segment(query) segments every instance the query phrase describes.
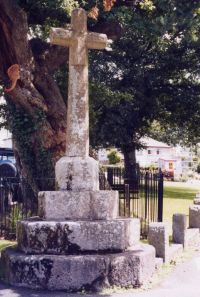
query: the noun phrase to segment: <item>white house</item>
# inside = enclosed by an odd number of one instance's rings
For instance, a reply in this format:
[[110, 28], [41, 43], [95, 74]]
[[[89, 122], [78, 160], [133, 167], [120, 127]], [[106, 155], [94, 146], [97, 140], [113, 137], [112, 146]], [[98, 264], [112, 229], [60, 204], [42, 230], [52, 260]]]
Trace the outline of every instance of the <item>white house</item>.
[[136, 152], [136, 159], [141, 167], [148, 167], [153, 165], [161, 169], [162, 171], [172, 173], [175, 178], [178, 178], [186, 172], [187, 172], [192, 168], [194, 155], [191, 149], [186, 147], [177, 146], [173, 147], [166, 144], [162, 142], [157, 141], [151, 138], [144, 138], [140, 140], [145, 146], [145, 148]]
[[154, 165], [158, 167], [159, 163], [158, 160], [160, 159], [164, 159], [166, 160], [171, 159], [174, 151], [174, 147], [168, 145], [162, 142], [157, 141], [151, 138], [142, 138], [141, 140], [142, 144], [146, 147], [144, 149], [138, 150], [136, 152], [136, 159], [140, 166], [143, 167], [148, 167]]
[[1, 128], [0, 131], [0, 148], [12, 148], [12, 137], [11, 133], [7, 130], [3, 128]]
[[[157, 141], [151, 138], [142, 138], [141, 141], [145, 148], [136, 151], [136, 161], [140, 167], [148, 167], [152, 166], [160, 168], [162, 171], [170, 173], [176, 178], [178, 178], [186, 172], [190, 170], [193, 163], [194, 156], [190, 148], [183, 147], [179, 146], [170, 146], [165, 143]], [[112, 149], [100, 149], [98, 153], [99, 161], [104, 164], [108, 164], [108, 159], [107, 155]], [[118, 149], [118, 153], [120, 156], [123, 162], [123, 156]]]

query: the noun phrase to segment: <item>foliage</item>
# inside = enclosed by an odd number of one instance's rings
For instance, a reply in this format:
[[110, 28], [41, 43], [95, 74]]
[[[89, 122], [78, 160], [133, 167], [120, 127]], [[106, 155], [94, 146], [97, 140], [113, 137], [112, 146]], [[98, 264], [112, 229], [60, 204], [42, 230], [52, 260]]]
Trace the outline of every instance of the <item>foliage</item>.
[[118, 154], [117, 155], [117, 151], [114, 151], [114, 150], [110, 152], [107, 156], [109, 160], [109, 164], [114, 164], [112, 165], [119, 163], [121, 160]]
[[16, 245], [16, 242], [14, 241], [4, 240], [0, 239], [0, 252], [7, 247], [8, 247]]
[[191, 146], [192, 143], [194, 145], [199, 142], [198, 132], [196, 137], [195, 135], [190, 135], [191, 133], [187, 126], [180, 126], [176, 125], [176, 122], [168, 123], [153, 121], [150, 129], [149, 132], [148, 136], [159, 141], [161, 141], [170, 145], [175, 145], [179, 144], [183, 146]]
[[[45, 178], [48, 170], [48, 177], [51, 177], [54, 173], [51, 154], [49, 151], [44, 148], [44, 144], [42, 140], [38, 141], [37, 149], [32, 142], [32, 135], [42, 127], [45, 120], [45, 116], [44, 112], [39, 109], [35, 109], [33, 114], [31, 115], [24, 110], [20, 107], [15, 105], [10, 102], [6, 105], [1, 105], [1, 114], [8, 119], [6, 123], [7, 128], [13, 132], [13, 139], [15, 143], [16, 138], [18, 143], [20, 152], [21, 152], [22, 160], [29, 169], [28, 171], [29, 175], [27, 178], [32, 179], [36, 177], [39, 178]], [[37, 162], [35, 161], [37, 156]], [[13, 114], [15, 115], [13, 118]]]
[[196, 169], [197, 173], [199, 173], [200, 175], [200, 164], [197, 165], [197, 171]]
[[[94, 89], [91, 93], [92, 105], [95, 115], [94, 129], [95, 133], [92, 133], [92, 141], [97, 144], [103, 142], [107, 144], [122, 146], [127, 145], [133, 142], [137, 144], [140, 137], [152, 133], [152, 123], [156, 121], [169, 136], [169, 131], [175, 131], [176, 139], [181, 139], [187, 143], [196, 142], [200, 134], [199, 126], [200, 116], [200, 83], [198, 78], [199, 64], [199, 52], [200, 40], [198, 34], [200, 27], [200, 16], [197, 9], [200, 5], [198, 1], [177, 1], [155, 0], [157, 1], [144, 1], [133, 9], [123, 6], [113, 8], [111, 14], [102, 16], [107, 20], [118, 22], [122, 29], [122, 37], [113, 43], [113, 52], [106, 53], [92, 53], [91, 70]], [[115, 101], [117, 96], [123, 97], [123, 95], [128, 99]]]

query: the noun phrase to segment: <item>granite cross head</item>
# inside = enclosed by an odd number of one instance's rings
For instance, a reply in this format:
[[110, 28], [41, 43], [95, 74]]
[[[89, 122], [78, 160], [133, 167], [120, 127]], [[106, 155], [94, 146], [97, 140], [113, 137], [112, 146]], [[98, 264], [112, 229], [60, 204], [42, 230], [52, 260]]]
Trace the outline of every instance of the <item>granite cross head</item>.
[[89, 114], [88, 91], [88, 49], [94, 49], [103, 50], [109, 45], [109, 41], [106, 35], [87, 31], [87, 15], [84, 9], [76, 9], [72, 11], [71, 24], [67, 29], [57, 28], [52, 28], [50, 38], [51, 43], [54, 44], [69, 47], [69, 73], [68, 96], [67, 128], [67, 135], [66, 156], [71, 157], [87, 157], [89, 154]]

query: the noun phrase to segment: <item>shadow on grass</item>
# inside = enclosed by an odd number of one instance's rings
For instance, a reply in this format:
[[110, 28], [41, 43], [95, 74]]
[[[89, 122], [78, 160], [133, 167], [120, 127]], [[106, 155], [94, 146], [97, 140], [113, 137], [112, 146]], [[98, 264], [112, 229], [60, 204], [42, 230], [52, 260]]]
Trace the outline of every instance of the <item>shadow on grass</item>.
[[165, 187], [164, 190], [164, 200], [165, 198], [174, 199], [183, 199], [192, 200], [194, 199], [196, 194], [199, 191], [194, 189], [195, 190], [184, 188], [175, 188]]

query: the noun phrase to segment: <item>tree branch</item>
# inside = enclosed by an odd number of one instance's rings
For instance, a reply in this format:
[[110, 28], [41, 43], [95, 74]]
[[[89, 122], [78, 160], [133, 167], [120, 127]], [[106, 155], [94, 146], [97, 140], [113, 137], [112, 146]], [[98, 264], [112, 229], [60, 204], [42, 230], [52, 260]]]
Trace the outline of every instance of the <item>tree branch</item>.
[[19, 7], [14, 1], [8, 0], [0, 0], [0, 37], [1, 41], [0, 54], [0, 74], [5, 80], [7, 70], [10, 66], [14, 64], [25, 65], [32, 68], [31, 59], [32, 54], [28, 45], [28, 26], [27, 22], [26, 15]]
[[20, 68], [20, 80], [17, 84], [16, 88], [10, 92], [8, 98], [16, 104], [20, 105], [28, 112], [33, 112], [33, 107], [37, 107], [43, 109], [41, 110], [47, 111], [47, 106], [42, 96], [34, 86], [33, 82], [34, 76], [35, 67], [36, 67], [34, 58], [31, 49], [29, 45], [28, 36], [28, 27], [26, 15], [22, 9], [12, 0], [0, 0], [0, 39], [2, 43], [0, 49], [0, 76], [5, 85], [8, 81], [7, 70], [10, 66], [14, 64], [18, 64]]
[[30, 40], [30, 44], [35, 59], [38, 64], [39, 65], [48, 69], [49, 73], [53, 73], [62, 65], [67, 63], [68, 61], [68, 52], [69, 54], [68, 48], [54, 45], [52, 45], [49, 43], [45, 42], [38, 38], [33, 38], [35, 39]]

